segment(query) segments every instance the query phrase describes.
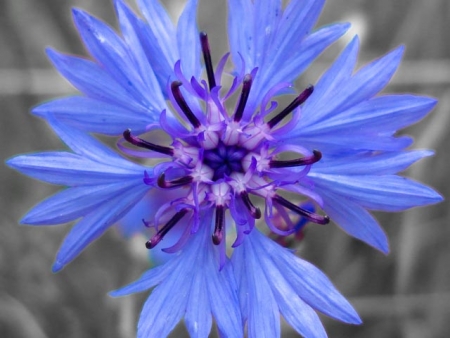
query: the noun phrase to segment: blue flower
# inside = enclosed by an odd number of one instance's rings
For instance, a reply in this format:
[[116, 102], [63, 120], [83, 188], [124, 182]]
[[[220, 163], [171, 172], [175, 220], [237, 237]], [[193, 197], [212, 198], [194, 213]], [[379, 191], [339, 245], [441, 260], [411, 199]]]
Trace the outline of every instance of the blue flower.
[[[352, 325], [361, 323], [358, 315], [321, 272], [264, 236], [256, 227], [263, 219], [271, 232], [279, 236], [294, 235], [305, 222], [325, 224], [332, 220], [349, 234], [384, 252], [388, 252], [387, 238], [369, 210], [398, 211], [439, 202], [443, 198], [430, 188], [396, 174], [421, 158], [432, 155], [431, 151], [405, 150], [412, 142], [409, 137], [395, 135], [398, 130], [418, 121], [436, 106], [435, 99], [410, 95], [379, 95], [398, 67], [402, 53], [401, 47], [355, 72], [359, 39], [352, 41], [316, 84], [298, 92], [287, 106], [278, 107], [277, 97], [295, 93], [293, 82], [319, 54], [346, 32], [348, 24], [336, 24], [312, 31], [324, 3], [320, 0], [291, 1], [284, 10], [280, 1], [229, 0], [229, 33], [230, 51], [213, 67], [208, 36], [196, 28], [196, 0], [188, 1], [176, 28], [156, 0], [137, 0], [145, 21], [136, 16], [121, 0], [115, 0], [122, 37], [97, 19], [80, 10], [74, 10], [74, 21], [93, 61], [48, 50], [48, 54], [55, 66], [82, 94], [55, 100], [36, 107], [32, 112], [46, 119], [73, 151], [22, 156], [11, 159], [8, 164], [31, 177], [70, 187], [35, 207], [22, 222], [32, 224], [58, 224], [81, 218], [62, 245], [53, 269], [57, 271], [79, 254], [83, 248], [152, 194], [156, 196], [145, 215], [142, 227], [152, 231], [145, 247], [173, 254], [168, 262], [147, 272], [136, 282], [112, 294], [117, 296], [155, 288], [143, 309], [138, 328], [138, 336], [166, 336], [183, 316], [191, 336], [203, 337], [209, 333], [213, 315], [222, 336], [243, 337], [243, 329], [247, 324], [249, 336], [279, 336], [279, 312], [301, 334], [308, 338], [326, 336], [315, 310]], [[92, 132], [121, 137], [116, 145], [126, 154], [150, 159], [156, 165], [149, 167], [130, 163], [83, 132]], [[233, 236], [231, 259], [227, 255], [226, 237]], [[222, 78], [228, 75], [233, 79], [229, 88], [222, 87]], [[234, 67], [229, 75], [224, 71], [230, 55]], [[172, 141], [164, 142], [154, 130], [163, 131]], [[168, 234], [177, 234], [175, 241], [168, 246]], [[136, 231], [126, 226], [122, 228], [126, 234]], [[201, 79], [203, 58], [206, 80]], [[229, 99], [235, 95], [238, 101], [233, 106]]]

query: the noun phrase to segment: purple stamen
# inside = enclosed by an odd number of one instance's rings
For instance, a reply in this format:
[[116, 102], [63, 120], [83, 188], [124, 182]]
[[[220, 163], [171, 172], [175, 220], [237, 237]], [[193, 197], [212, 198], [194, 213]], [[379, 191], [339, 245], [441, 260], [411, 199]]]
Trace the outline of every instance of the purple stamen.
[[278, 168], [291, 167], [309, 165], [313, 164], [317, 162], [322, 158], [322, 154], [321, 152], [317, 150], [313, 150], [313, 155], [291, 160], [271, 160], [268, 165], [272, 168]]
[[247, 192], [246, 191], [242, 191], [240, 194], [241, 197], [245, 205], [254, 219], [260, 219], [261, 217], [261, 213], [260, 209], [254, 206], [251, 201]]
[[211, 56], [209, 43], [207, 35], [205, 32], [200, 32], [200, 38], [202, 51], [206, 68], [207, 76], [208, 77], [209, 89], [212, 90], [216, 85]]
[[165, 173], [162, 173], [158, 178], [157, 183], [160, 188], [175, 188], [189, 184], [193, 182], [193, 177], [191, 176], [186, 176], [169, 181], [165, 181]]
[[318, 224], [328, 224], [330, 220], [328, 216], [323, 216], [310, 211], [304, 209], [292, 203], [279, 195], [276, 195], [272, 198], [281, 205], [293, 211], [309, 220], [311, 222]]
[[307, 100], [309, 96], [313, 93], [314, 88], [312, 85], [307, 88], [301, 93], [281, 112], [270, 120], [267, 124], [270, 128], [272, 128], [280, 122], [290, 113], [299, 106]]
[[182, 110], [186, 117], [193, 126], [195, 128], [201, 127], [201, 123], [195, 115], [187, 104], [181, 92], [180, 87], [183, 84], [179, 81], [174, 81], [171, 85], [171, 90], [175, 99], [181, 110]]
[[123, 132], [123, 136], [125, 140], [134, 145], [138, 147], [144, 148], [171, 156], [173, 156], [174, 152], [173, 148], [156, 145], [137, 137], [133, 136], [130, 129], [128, 129]]
[[252, 75], [247, 73], [244, 77], [242, 85], [241, 95], [239, 101], [234, 117], [234, 122], [239, 122], [242, 118], [243, 114], [249, 95], [252, 83]]
[[188, 208], [184, 208], [179, 211], [158, 231], [156, 235], [155, 235], [148, 241], [145, 243], [147, 249], [151, 249], [155, 247], [164, 237], [181, 219], [185, 216], [189, 209]]
[[213, 244], [218, 245], [222, 242], [223, 238], [223, 234], [224, 222], [225, 218], [224, 217], [224, 210], [225, 212], [224, 206], [220, 205], [216, 205], [215, 222], [215, 227], [214, 232], [212, 236]]

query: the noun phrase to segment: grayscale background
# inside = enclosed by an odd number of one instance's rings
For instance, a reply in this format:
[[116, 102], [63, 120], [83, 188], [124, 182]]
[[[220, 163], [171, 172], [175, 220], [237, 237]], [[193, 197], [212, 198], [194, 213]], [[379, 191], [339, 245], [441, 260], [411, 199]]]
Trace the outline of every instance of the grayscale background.
[[[0, 337], [19, 338], [133, 337], [140, 310], [147, 293], [117, 299], [109, 298], [107, 292], [134, 280], [148, 267], [142, 238], [126, 242], [112, 229], [60, 273], [54, 275], [50, 270], [56, 251], [71, 225], [37, 228], [18, 225], [18, 220], [37, 202], [57, 191], [56, 187], [27, 178], [2, 165], [1, 169], [0, 198]], [[335, 226], [310, 226], [300, 247], [301, 256], [322, 269], [356, 308], [364, 321], [363, 326], [348, 326], [322, 316], [330, 337], [367, 337], [400, 338], [447, 337], [450, 330], [450, 235], [448, 201], [438, 205], [392, 214], [378, 213], [377, 217], [390, 237], [391, 253], [386, 256], [347, 236]], [[298, 82], [298, 89], [314, 82], [354, 34], [360, 34], [362, 42], [361, 64], [382, 55], [399, 44], [407, 45], [404, 62], [386, 91], [418, 93], [438, 98], [440, 102], [435, 111], [419, 124], [401, 132], [415, 136], [415, 148], [435, 148], [437, 155], [413, 165], [405, 174], [434, 187], [445, 196], [449, 191], [448, 171], [450, 160], [448, 127], [450, 118], [450, 2], [446, 0], [328, 0], [319, 24], [348, 20], [354, 24], [353, 30], [325, 53]], [[1, 161], [19, 153], [63, 149], [63, 146], [43, 121], [29, 114], [30, 108], [44, 100], [73, 93], [74, 89], [53, 70], [44, 53], [44, 48], [48, 45], [65, 52], [87, 55], [72, 24], [70, 7], [81, 7], [117, 28], [111, 0], [0, 0], [0, 99]], [[200, 28], [209, 32], [215, 61], [227, 51], [225, 10], [225, 0], [202, 0], [199, 12]], [[183, 0], [166, 0], [166, 4], [176, 18]], [[171, 336], [178, 337], [186, 335], [182, 324]], [[288, 327], [284, 327], [283, 337], [298, 336]]]

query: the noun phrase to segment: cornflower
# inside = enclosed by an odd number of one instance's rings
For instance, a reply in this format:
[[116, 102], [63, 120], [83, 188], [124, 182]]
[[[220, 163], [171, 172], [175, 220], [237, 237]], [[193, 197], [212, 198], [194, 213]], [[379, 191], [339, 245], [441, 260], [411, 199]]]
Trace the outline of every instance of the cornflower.
[[[398, 211], [441, 201], [442, 197], [430, 188], [395, 174], [433, 152], [404, 150], [413, 142], [408, 137], [395, 135], [396, 131], [418, 121], [436, 105], [435, 99], [410, 95], [377, 95], [387, 84], [400, 63], [403, 47], [398, 48], [354, 73], [358, 50], [358, 37], [354, 38], [316, 84], [303, 89], [285, 106], [278, 107], [277, 96], [295, 92], [292, 83], [322, 51], [346, 32], [348, 24], [334, 24], [311, 32], [324, 4], [322, 0], [292, 1], [283, 9], [281, 0], [259, 1], [229, 0], [229, 35], [230, 51], [213, 66], [207, 33], [197, 31], [196, 20], [197, 0], [189, 0], [175, 28], [157, 0], [137, 0], [145, 21], [136, 15], [120, 0], [115, 0], [122, 37], [97, 19], [78, 9], [73, 11], [75, 23], [93, 61], [48, 50], [48, 55], [55, 66], [82, 94], [52, 101], [34, 108], [33, 113], [44, 118], [72, 151], [19, 156], [8, 161], [10, 166], [29, 176], [69, 188], [42, 202], [28, 213], [21, 222], [35, 225], [64, 223], [81, 218], [65, 239], [57, 255], [53, 270], [58, 271], [148, 195], [157, 191], [151, 206], [151, 217], [141, 226], [153, 228], [153, 234], [145, 244], [148, 249], [161, 249], [174, 257], [164, 264], [149, 270], [137, 281], [111, 294], [118, 296], [154, 288], [143, 309], [138, 326], [138, 337], [165, 337], [183, 316], [190, 336], [205, 337], [210, 333], [213, 316], [221, 336], [242, 337], [246, 326], [249, 337], [280, 336], [280, 313], [295, 330], [305, 337], [326, 337], [325, 332], [316, 311], [350, 324], [360, 324], [360, 319], [352, 307], [319, 270], [268, 238], [256, 224], [261, 218], [273, 234], [287, 236], [299, 230], [289, 215], [296, 214], [302, 221], [325, 225], [331, 220], [351, 235], [386, 253], [388, 249], [387, 237], [368, 210]], [[126, 154], [156, 161], [156, 165], [148, 166], [132, 163], [90, 136], [90, 132], [121, 137], [116, 145]], [[230, 88], [222, 85], [229, 56], [234, 64]], [[158, 143], [153, 130], [163, 130], [172, 140], [168, 143]], [[227, 254], [226, 236], [235, 232], [231, 258]], [[164, 240], [170, 232], [180, 234], [173, 245], [164, 246]], [[313, 202], [314, 208], [305, 207], [299, 200]], [[230, 109], [232, 96], [237, 96], [236, 104]], [[201, 79], [204, 67], [207, 79]]]

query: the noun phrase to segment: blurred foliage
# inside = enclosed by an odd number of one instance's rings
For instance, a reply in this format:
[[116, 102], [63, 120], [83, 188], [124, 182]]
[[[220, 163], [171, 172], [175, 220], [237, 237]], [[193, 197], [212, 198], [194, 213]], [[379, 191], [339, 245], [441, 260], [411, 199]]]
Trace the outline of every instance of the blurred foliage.
[[[58, 189], [24, 177], [3, 166], [0, 178], [2, 189], [0, 208], [2, 219], [0, 230], [0, 336], [13, 338], [32, 337], [132, 337], [145, 294], [119, 299], [109, 298], [107, 292], [135, 279], [149, 266], [136, 252], [144, 251], [144, 240], [126, 243], [113, 230], [92, 245], [61, 273], [53, 275], [50, 270], [55, 253], [69, 226], [38, 228], [18, 226], [19, 217], [38, 202]], [[409, 337], [445, 337], [450, 330], [450, 270], [448, 266], [450, 255], [448, 217], [448, 206], [446, 201], [439, 205], [396, 214], [376, 214], [390, 238], [391, 254], [386, 257], [346, 235], [335, 226], [310, 226], [300, 248], [300, 255], [320, 267], [353, 303], [365, 322], [361, 327], [352, 327], [324, 318], [329, 337]], [[350, 34], [360, 34], [362, 42], [361, 59], [367, 62], [400, 44], [406, 44], [405, 62], [387, 91], [419, 93], [441, 99], [437, 109], [421, 123], [405, 131], [417, 138], [415, 147], [436, 149], [437, 156], [422, 161], [411, 168], [406, 174], [437, 188], [444, 196], [449, 195], [448, 170], [450, 158], [446, 145], [450, 142], [447, 131], [450, 106], [450, 77], [446, 77], [450, 66], [450, 46], [447, 35], [450, 30], [450, 3], [445, 0], [420, 1], [406, 0], [328, 0], [320, 24], [339, 21], [349, 21], [355, 24]], [[29, 115], [30, 106], [72, 89], [53, 72], [52, 83], [38, 76], [41, 82], [33, 83], [37, 70], [51, 70], [43, 48], [49, 45], [66, 52], [87, 55], [71, 22], [70, 6], [81, 7], [117, 27], [111, 0], [70, 0], [1, 0], [0, 6], [0, 80], [2, 160], [19, 153], [63, 148], [43, 121]], [[214, 58], [218, 59], [227, 49], [226, 39], [225, 0], [202, 0], [199, 12], [200, 27], [209, 33]], [[315, 80], [344, 45], [337, 42], [300, 81], [302, 85]], [[175, 17], [182, 0], [165, 1]], [[297, 336], [286, 327], [283, 337]], [[171, 336], [180, 337], [181, 328]]]

